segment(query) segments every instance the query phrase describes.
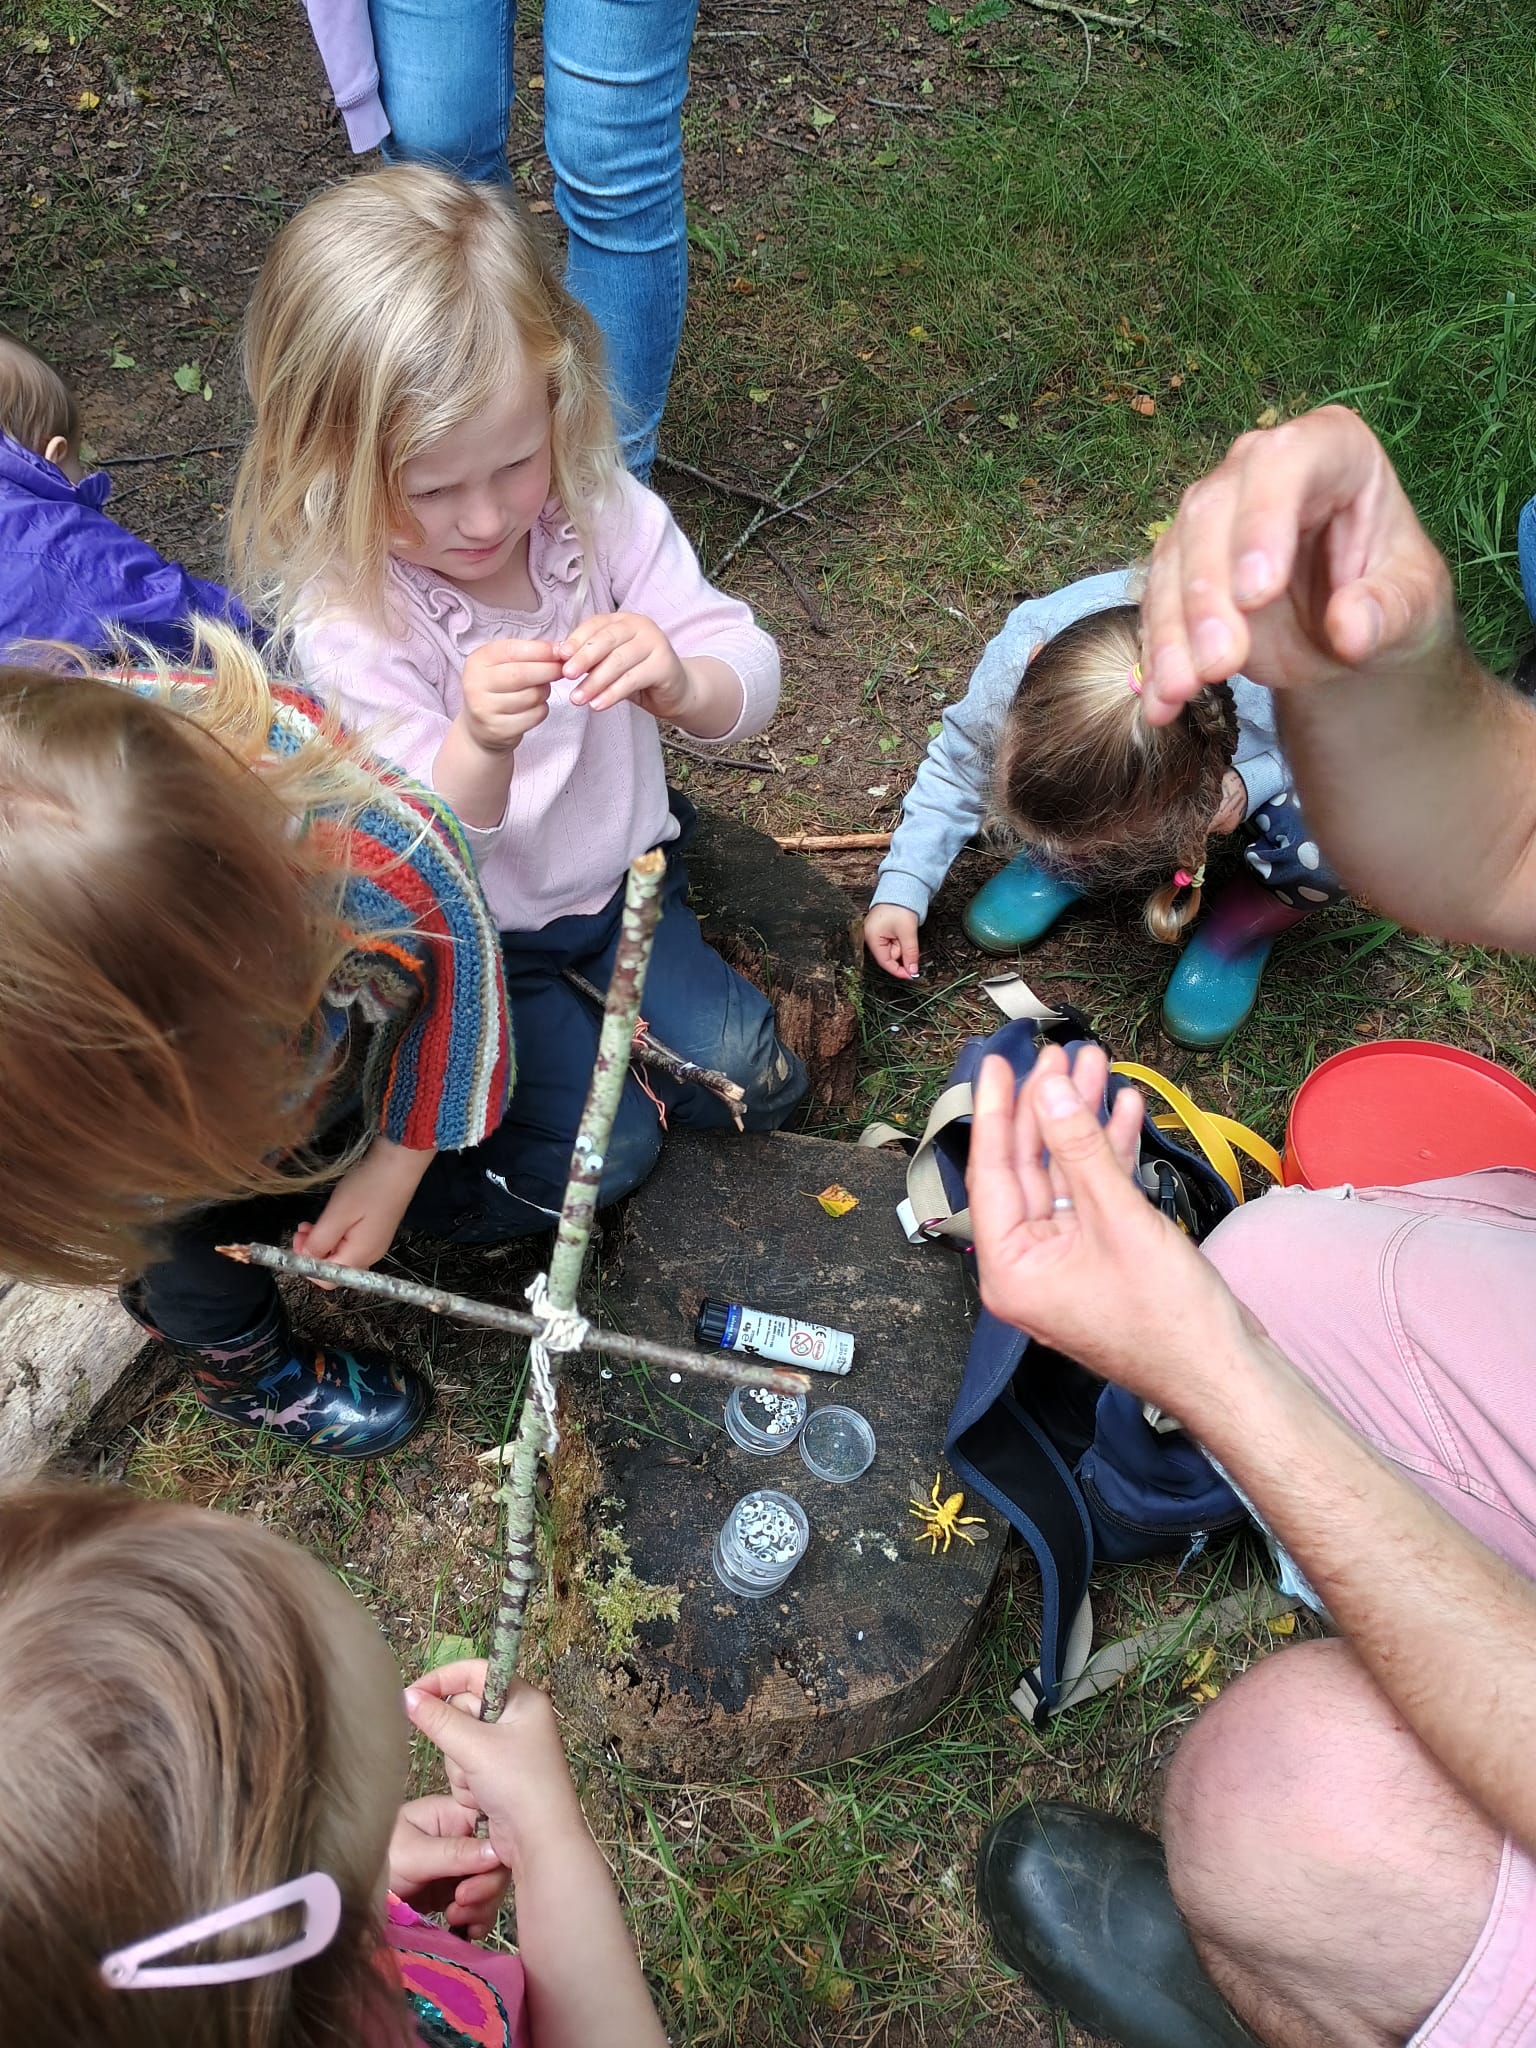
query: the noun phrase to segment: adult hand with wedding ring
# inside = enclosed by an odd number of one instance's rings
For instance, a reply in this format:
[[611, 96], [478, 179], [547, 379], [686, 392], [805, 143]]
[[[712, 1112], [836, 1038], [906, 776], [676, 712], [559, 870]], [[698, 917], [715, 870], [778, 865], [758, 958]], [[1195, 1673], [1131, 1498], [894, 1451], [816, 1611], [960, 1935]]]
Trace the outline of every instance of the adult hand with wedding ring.
[[1098, 1121], [1108, 1074], [1107, 1054], [1088, 1045], [1070, 1063], [1064, 1048], [1045, 1047], [1017, 1095], [1012, 1069], [996, 1055], [984, 1060], [975, 1089], [967, 1189], [983, 1301], [990, 1311], [1145, 1398], [1174, 1409], [1190, 1378], [1248, 1337], [1242, 1312], [1222, 1281], [1188, 1238], [1148, 1202], [1133, 1177], [1142, 1128], [1143, 1098], [1130, 1086], [1118, 1090], [1107, 1124]]

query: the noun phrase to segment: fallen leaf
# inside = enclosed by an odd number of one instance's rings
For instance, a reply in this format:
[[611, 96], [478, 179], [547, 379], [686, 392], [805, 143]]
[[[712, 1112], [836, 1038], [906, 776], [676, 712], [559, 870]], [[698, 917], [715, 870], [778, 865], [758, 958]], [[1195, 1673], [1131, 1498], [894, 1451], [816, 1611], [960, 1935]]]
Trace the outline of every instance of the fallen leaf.
[[915, 324], [908, 329], [908, 337], [920, 343], [925, 343], [931, 338], [926, 330], [921, 324]]
[[759, 387], [750, 387], [748, 391], [749, 398], [753, 404], [766, 404], [775, 394], [773, 388]]
[[871, 159], [873, 166], [880, 168], [887, 168], [892, 167], [900, 161], [900, 153], [893, 149], [883, 149], [876, 152]]
[[1271, 1617], [1267, 1624], [1269, 1632], [1277, 1636], [1286, 1637], [1293, 1635], [1296, 1629], [1296, 1616], [1293, 1611]]
[[1261, 429], [1269, 429], [1279, 425], [1280, 415], [1278, 409], [1273, 405], [1268, 405], [1260, 412], [1255, 422], [1256, 426]]
[[763, 776], [750, 778], [746, 785], [746, 791], [750, 794], [756, 794], [761, 793], [765, 785]]
[[931, 78], [924, 78], [919, 88], [920, 95], [925, 97], [934, 95], [935, 89]]
[[117, 370], [131, 369], [136, 367], [136, 359], [119, 345], [114, 345], [110, 358], [110, 368]]
[[1130, 409], [1135, 413], [1144, 417], [1151, 417], [1155, 412], [1156, 408], [1154, 399], [1149, 395], [1142, 393], [1137, 393], [1130, 400]]
[[530, 212], [537, 215], [546, 215], [554, 211], [552, 202], [542, 199], [531, 201], [528, 208]]
[[858, 1198], [839, 1184], [833, 1183], [818, 1193], [815, 1198], [822, 1209], [831, 1218], [839, 1218], [858, 1206]]
[[173, 381], [177, 388], [188, 395], [199, 393], [203, 387], [203, 377], [200, 363], [192, 362], [179, 366], [173, 373]]
[[472, 1639], [459, 1635], [432, 1636], [429, 1642], [426, 1659], [426, 1669], [433, 1670], [450, 1663], [474, 1659], [479, 1655], [479, 1648]]
[[1185, 1676], [1181, 1682], [1182, 1689], [1203, 1696], [1206, 1677], [1215, 1659], [1215, 1645], [1209, 1644], [1199, 1653], [1191, 1652], [1186, 1660], [1188, 1668]]
[[895, 751], [901, 744], [899, 736], [887, 734], [878, 740], [878, 747], [881, 754], [888, 754]]
[[1160, 536], [1171, 528], [1173, 521], [1171, 516], [1165, 516], [1149, 522], [1142, 529], [1143, 533], [1148, 540], [1155, 542]]
[[837, 117], [835, 113], [819, 103], [813, 102], [809, 116], [812, 126], [818, 130], [822, 130], [834, 123]]
[[998, 422], [1010, 431], [1016, 431], [1020, 424], [1018, 414], [1011, 412], [998, 415]]
[[25, 52], [31, 54], [47, 54], [51, 47], [50, 38], [45, 34], [40, 33], [22, 37], [19, 47]]
[[889, 794], [889, 784], [872, 785], [867, 788], [866, 794], [873, 798], [882, 798]]
[[544, 90], [545, 81], [543, 73], [538, 73], [531, 76], [526, 83], [529, 90]]
[[85, 90], [80, 93], [73, 104], [80, 111], [92, 111], [100, 106], [100, 96], [93, 91]]
[[1182, 388], [1184, 379], [1183, 373], [1177, 372], [1170, 375], [1168, 379], [1169, 389], [1176, 390]]
[[728, 283], [727, 289], [734, 294], [744, 296], [754, 294], [756, 287], [752, 281], [744, 277], [739, 276]]

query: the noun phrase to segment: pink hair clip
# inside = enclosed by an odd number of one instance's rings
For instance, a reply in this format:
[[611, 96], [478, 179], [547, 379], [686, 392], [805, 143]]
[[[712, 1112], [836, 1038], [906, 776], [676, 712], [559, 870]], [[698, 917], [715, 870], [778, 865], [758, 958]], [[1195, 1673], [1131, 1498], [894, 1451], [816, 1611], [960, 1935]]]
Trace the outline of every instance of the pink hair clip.
[[1173, 879], [1175, 886], [1181, 889], [1195, 889], [1203, 887], [1206, 873], [1205, 865], [1203, 864], [1192, 873], [1182, 868], [1175, 871]]
[[1143, 688], [1143, 679], [1142, 666], [1139, 659], [1127, 671], [1127, 685], [1134, 694], [1141, 696]]
[[[117, 1990], [175, 1988], [224, 1984], [266, 1976], [293, 1967], [323, 1952], [334, 1938], [340, 1923], [342, 1903], [339, 1887], [331, 1875], [317, 1871], [114, 1952], [101, 1959], [100, 1971], [107, 1984]], [[295, 1904], [305, 1908], [304, 1923], [296, 1939], [275, 1950], [216, 1962], [147, 1968], [142, 1965]]]

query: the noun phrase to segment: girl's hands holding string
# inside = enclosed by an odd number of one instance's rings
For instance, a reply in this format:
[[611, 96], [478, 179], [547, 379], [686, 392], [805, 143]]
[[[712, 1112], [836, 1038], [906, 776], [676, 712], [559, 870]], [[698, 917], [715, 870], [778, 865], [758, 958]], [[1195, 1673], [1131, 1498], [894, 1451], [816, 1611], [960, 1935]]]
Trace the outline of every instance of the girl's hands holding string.
[[1144, 1398], [1178, 1413], [1191, 1378], [1243, 1333], [1242, 1311], [1195, 1245], [1149, 1202], [1133, 1178], [1143, 1117], [1143, 1098], [1129, 1086], [1118, 1090], [1107, 1126], [1097, 1120], [1108, 1076], [1107, 1055], [1090, 1045], [1070, 1064], [1063, 1048], [1045, 1047], [1016, 1097], [1013, 1072], [999, 1056], [985, 1059], [976, 1086], [967, 1182], [982, 1298], [989, 1311]]
[[659, 719], [703, 739], [725, 737], [740, 717], [744, 700], [741, 680], [728, 663], [711, 656], [680, 657], [660, 624], [642, 613], [618, 612], [586, 619], [553, 651], [564, 661], [563, 675], [576, 681], [569, 702], [601, 713], [629, 700]]

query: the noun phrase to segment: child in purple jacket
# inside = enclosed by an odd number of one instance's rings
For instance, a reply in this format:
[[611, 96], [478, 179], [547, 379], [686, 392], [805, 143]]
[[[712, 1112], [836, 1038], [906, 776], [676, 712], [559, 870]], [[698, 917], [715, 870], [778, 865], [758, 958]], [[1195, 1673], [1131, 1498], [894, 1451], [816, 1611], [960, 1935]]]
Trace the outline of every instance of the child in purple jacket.
[[94, 652], [107, 648], [115, 631], [145, 639], [175, 661], [190, 655], [188, 618], [201, 613], [248, 631], [251, 623], [242, 605], [223, 587], [195, 578], [114, 521], [102, 509], [112, 486], [103, 472], [86, 477], [79, 460], [79, 421], [74, 397], [57, 373], [27, 346], [0, 330], [0, 659], [20, 641], [62, 640]]

